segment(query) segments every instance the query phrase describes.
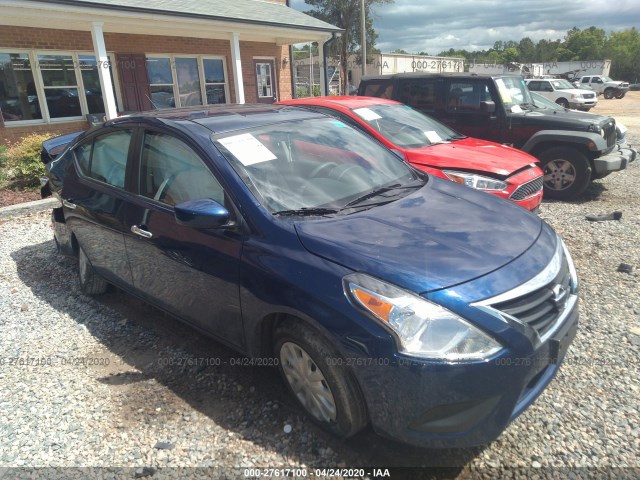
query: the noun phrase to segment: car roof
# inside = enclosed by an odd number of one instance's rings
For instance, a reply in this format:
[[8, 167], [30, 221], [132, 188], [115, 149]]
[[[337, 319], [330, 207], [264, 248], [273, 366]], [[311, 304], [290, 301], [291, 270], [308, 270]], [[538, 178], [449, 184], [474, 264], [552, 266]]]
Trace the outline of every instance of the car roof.
[[104, 126], [116, 125], [121, 123], [138, 122], [153, 123], [158, 122], [165, 124], [175, 122], [184, 124], [190, 122], [198, 124], [217, 134], [288, 121], [298, 121], [310, 118], [322, 118], [324, 115], [305, 109], [281, 105], [259, 104], [220, 104], [180, 108], [164, 109], [133, 113], [106, 122]]
[[424, 72], [406, 72], [404, 73], [400, 73], [380, 75], [369, 75], [362, 78], [363, 81], [372, 80], [381, 80], [399, 78], [434, 78], [438, 77], [451, 78], [463, 78], [461, 79], [476, 78], [487, 79], [509, 77], [523, 77], [519, 74], [508, 74], [510, 73], [490, 75], [492, 74], [482, 74], [463, 72], [428, 73]]
[[309, 105], [333, 107], [334, 106], [340, 106], [352, 109], [385, 104], [401, 104], [399, 102], [392, 100], [374, 97], [360, 96], [324, 96], [320, 97], [309, 97], [285, 101], [286, 105]]

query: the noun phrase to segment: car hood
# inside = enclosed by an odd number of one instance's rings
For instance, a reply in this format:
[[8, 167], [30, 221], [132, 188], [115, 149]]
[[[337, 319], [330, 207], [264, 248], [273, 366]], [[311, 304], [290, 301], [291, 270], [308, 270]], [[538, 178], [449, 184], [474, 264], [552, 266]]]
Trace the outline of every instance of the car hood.
[[354, 271], [367, 273], [417, 293], [423, 293], [467, 282], [496, 270], [520, 256], [535, 243], [541, 231], [543, 223], [537, 216], [514, 204], [454, 183], [430, 177], [428, 184], [418, 191], [394, 202], [354, 214], [327, 219], [299, 221], [294, 224], [300, 241], [309, 252], [344, 266]]
[[430, 166], [441, 169], [448, 168], [467, 171], [486, 172], [505, 177], [538, 161], [536, 158], [522, 151], [495, 143], [473, 138], [466, 138], [461, 140], [414, 149], [409, 149], [404, 151], [409, 162], [415, 164]]
[[548, 130], [556, 129], [561, 130], [576, 130], [589, 131], [589, 125], [596, 125], [602, 128], [614, 121], [612, 118], [590, 113], [577, 111], [573, 110], [561, 111], [543, 108], [539, 108], [529, 111], [525, 110], [520, 113], [509, 113], [512, 123]]
[[585, 89], [571, 88], [567, 88], [565, 89], [559, 89], [556, 91], [561, 92], [565, 92], [571, 94], [581, 95], [585, 93], [594, 94], [596, 93], [592, 90]]

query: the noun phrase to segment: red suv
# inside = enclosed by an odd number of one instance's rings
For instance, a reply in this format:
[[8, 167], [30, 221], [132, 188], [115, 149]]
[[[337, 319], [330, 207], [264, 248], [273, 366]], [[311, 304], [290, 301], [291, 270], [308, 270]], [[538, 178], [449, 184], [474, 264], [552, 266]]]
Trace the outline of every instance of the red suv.
[[519, 150], [492, 142], [464, 136], [441, 123], [399, 102], [374, 97], [331, 96], [304, 98], [279, 102], [282, 104], [304, 106], [336, 117], [342, 121], [365, 132], [399, 154], [416, 168], [449, 180], [508, 199], [529, 210], [537, 209], [542, 200], [543, 174], [536, 158]]

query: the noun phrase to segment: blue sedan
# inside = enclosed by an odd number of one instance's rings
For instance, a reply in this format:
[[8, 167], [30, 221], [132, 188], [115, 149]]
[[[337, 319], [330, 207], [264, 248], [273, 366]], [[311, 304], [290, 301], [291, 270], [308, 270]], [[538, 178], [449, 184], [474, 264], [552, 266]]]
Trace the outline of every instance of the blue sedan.
[[[337, 119], [290, 106], [223, 106], [148, 112], [115, 119], [78, 136], [67, 136], [68, 147], [53, 160], [46, 154], [49, 188], [62, 203], [52, 214], [56, 242], [61, 252], [78, 257], [80, 286], [85, 294], [101, 294], [111, 283], [151, 303], [248, 356], [268, 359], [277, 364], [287, 387], [313, 421], [342, 438], [351, 436], [370, 423], [380, 434], [419, 446], [458, 447], [489, 443], [541, 393], [555, 375], [577, 330], [578, 282], [569, 252], [557, 234], [536, 216], [511, 203], [417, 171], [371, 139]], [[62, 148], [59, 140], [44, 144], [44, 151]]]

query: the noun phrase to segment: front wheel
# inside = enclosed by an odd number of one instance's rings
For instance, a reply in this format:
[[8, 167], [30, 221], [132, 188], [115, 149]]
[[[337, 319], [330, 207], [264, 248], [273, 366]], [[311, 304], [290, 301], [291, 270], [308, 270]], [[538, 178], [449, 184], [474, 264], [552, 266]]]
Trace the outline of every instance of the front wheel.
[[544, 172], [544, 197], [565, 200], [576, 198], [586, 189], [591, 180], [591, 169], [589, 161], [585, 155], [576, 149], [569, 147], [554, 147], [542, 152], [539, 156]]
[[564, 98], [560, 98], [556, 100], [556, 103], [564, 108], [570, 108], [569, 102], [565, 99]]
[[626, 92], [622, 92], [615, 95], [616, 100], [617, 99], [622, 99], [626, 94]]
[[365, 403], [357, 383], [337, 352], [321, 334], [298, 321], [288, 320], [277, 327], [274, 337], [274, 351], [279, 360], [279, 370], [289, 390], [312, 420], [323, 428], [342, 438], [350, 437], [362, 429], [367, 424], [367, 417]]

